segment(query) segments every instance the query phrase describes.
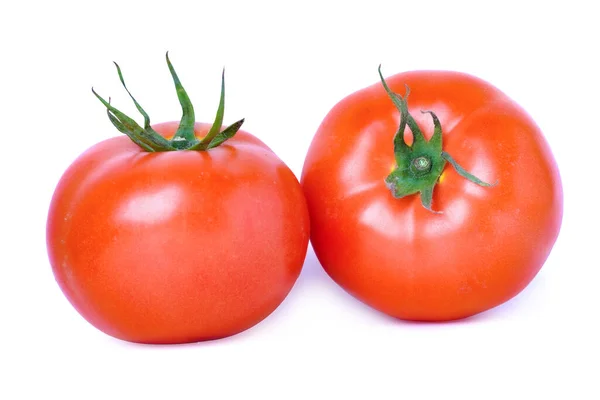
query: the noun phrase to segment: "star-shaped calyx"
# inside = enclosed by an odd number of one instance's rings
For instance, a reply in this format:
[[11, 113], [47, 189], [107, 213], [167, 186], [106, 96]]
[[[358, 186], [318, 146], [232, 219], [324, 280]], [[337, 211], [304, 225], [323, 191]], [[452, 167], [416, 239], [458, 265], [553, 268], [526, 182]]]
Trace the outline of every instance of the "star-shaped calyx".
[[[443, 151], [442, 140], [442, 129], [440, 121], [433, 111], [420, 111], [428, 114], [432, 117], [434, 125], [434, 133], [430, 139], [426, 140], [417, 123], [408, 110], [407, 101], [410, 91], [407, 85], [404, 97], [392, 91], [387, 84], [381, 72], [381, 66], [379, 66], [379, 74], [382, 84], [388, 95], [400, 113], [401, 118], [399, 127], [394, 139], [394, 152], [396, 165], [392, 172], [385, 179], [386, 184], [395, 198], [400, 198], [419, 193], [422, 205], [428, 210], [433, 212], [432, 207], [433, 192], [447, 163], [451, 164], [459, 175], [478, 185], [488, 187], [493, 185], [485, 182], [468, 172], [457, 163], [447, 152]], [[413, 145], [408, 145], [405, 140], [404, 133], [407, 125], [413, 134]]]

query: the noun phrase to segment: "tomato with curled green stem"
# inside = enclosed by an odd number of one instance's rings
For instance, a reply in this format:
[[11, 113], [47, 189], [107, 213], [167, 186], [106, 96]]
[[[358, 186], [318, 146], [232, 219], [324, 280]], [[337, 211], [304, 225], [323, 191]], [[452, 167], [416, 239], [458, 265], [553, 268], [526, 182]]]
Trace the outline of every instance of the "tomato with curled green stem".
[[376, 309], [400, 319], [428, 321], [452, 320], [471, 316], [506, 302], [525, 288], [544, 264], [558, 236], [562, 219], [563, 197], [559, 171], [550, 148], [538, 126], [523, 109], [502, 92], [487, 82], [467, 74], [447, 71], [411, 71], [384, 79], [380, 72], [380, 83], [358, 91], [343, 99], [329, 112], [318, 129], [307, 154], [301, 178], [311, 217], [311, 241], [318, 259], [327, 273], [350, 294]]
[[[51, 202], [47, 224], [47, 248], [55, 277], [66, 297], [83, 317], [103, 332], [126, 341], [146, 343], [184, 343], [226, 337], [249, 328], [268, 316], [286, 297], [300, 273], [308, 245], [309, 219], [305, 200], [297, 179], [288, 167], [259, 139], [240, 129], [243, 119], [221, 130], [224, 106], [224, 79], [217, 115], [213, 124], [196, 123], [192, 105], [167, 56], [167, 60], [183, 110], [182, 121], [150, 125], [150, 118], [133, 97], [133, 101], [144, 118], [143, 127], [95, 94], [106, 107], [110, 120], [125, 136], [111, 138], [93, 146], [76, 159], [60, 179]], [[118, 66], [119, 78], [125, 86]]]

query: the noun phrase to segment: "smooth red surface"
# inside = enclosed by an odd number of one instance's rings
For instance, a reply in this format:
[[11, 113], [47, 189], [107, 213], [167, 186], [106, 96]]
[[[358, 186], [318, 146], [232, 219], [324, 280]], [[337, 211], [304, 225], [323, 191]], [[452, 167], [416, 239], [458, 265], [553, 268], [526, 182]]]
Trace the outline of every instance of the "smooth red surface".
[[383, 181], [394, 166], [393, 138], [399, 124], [399, 114], [379, 82], [340, 101], [323, 120], [309, 149], [301, 180], [311, 214], [311, 241], [321, 265], [333, 279], [351, 294], [378, 310], [401, 319], [418, 320], [448, 320], [466, 317], [499, 305], [519, 293], [536, 275], [546, 260], [558, 235], [562, 217], [562, 187], [555, 160], [540, 130], [526, 112], [496, 88], [477, 78], [462, 73], [435, 71], [418, 71], [399, 74], [385, 80], [393, 91], [403, 95], [407, 83], [411, 91], [408, 100], [409, 109], [428, 139], [434, 131], [431, 117], [419, 110], [433, 110], [442, 122], [444, 149], [464, 168], [485, 181], [499, 183], [491, 188], [480, 187], [459, 176], [451, 166], [447, 165], [434, 192], [432, 208], [443, 213], [436, 215], [423, 208], [417, 195], [395, 200]]
[[[56, 279], [68, 299], [89, 322], [109, 335], [129, 341], [149, 343], [182, 343], [225, 337], [247, 329], [265, 318], [281, 303], [293, 286], [301, 270], [308, 245], [309, 219], [304, 197], [297, 179], [285, 164], [259, 140], [240, 130], [235, 137], [219, 147], [204, 152], [188, 151], [145, 153], [125, 136], [109, 139], [94, 146], [79, 157], [64, 174], [55, 191], [49, 211], [47, 230], [47, 248]], [[153, 127], [167, 137], [174, 135], [178, 123], [166, 123]], [[196, 124], [196, 133], [200, 138], [209, 130], [209, 125]]]

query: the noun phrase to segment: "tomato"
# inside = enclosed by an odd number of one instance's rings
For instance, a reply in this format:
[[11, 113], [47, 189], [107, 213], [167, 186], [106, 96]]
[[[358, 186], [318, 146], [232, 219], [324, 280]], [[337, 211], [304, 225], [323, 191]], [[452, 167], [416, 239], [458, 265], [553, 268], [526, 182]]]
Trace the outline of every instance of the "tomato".
[[[65, 172], [56, 189], [50, 206], [47, 224], [47, 248], [55, 277], [66, 297], [83, 317], [101, 331], [123, 340], [145, 343], [181, 343], [220, 338], [241, 332], [267, 317], [283, 300], [291, 289], [300, 273], [308, 245], [309, 215], [299, 182], [287, 166], [263, 142], [241, 129], [234, 137], [217, 146], [203, 150], [147, 151], [124, 136], [108, 139], [93, 146], [79, 157]], [[207, 136], [212, 125], [196, 122], [187, 134], [188, 144]], [[168, 139], [176, 137], [180, 123], [153, 124], [152, 131]], [[110, 105], [109, 114], [120, 128], [128, 124], [124, 116]]]
[[354, 297], [384, 313], [405, 320], [435, 321], [459, 319], [479, 313], [506, 302], [525, 288], [544, 264], [558, 236], [562, 219], [563, 199], [560, 174], [550, 148], [538, 126], [522, 108], [491, 84], [464, 73], [441, 71], [413, 71], [398, 74], [346, 97], [329, 112], [318, 129], [307, 154], [301, 180], [311, 219], [311, 241], [318, 259], [330, 277]]

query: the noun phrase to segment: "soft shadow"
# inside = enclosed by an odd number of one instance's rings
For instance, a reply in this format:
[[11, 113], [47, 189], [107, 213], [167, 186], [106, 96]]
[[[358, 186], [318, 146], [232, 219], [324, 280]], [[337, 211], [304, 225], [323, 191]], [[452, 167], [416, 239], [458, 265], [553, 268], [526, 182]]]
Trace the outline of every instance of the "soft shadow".
[[229, 343], [230, 344], [236, 341], [242, 341], [254, 327], [262, 323], [262, 321], [257, 324], [237, 334], [221, 338], [215, 338], [192, 342], [182, 343], [144, 343], [130, 342], [103, 334], [106, 341], [110, 341], [112, 345], [116, 345], [125, 348], [137, 350], [138, 349], [142, 350], [149, 349], [177, 349], [187, 347], [205, 347], [221, 345]]
[[309, 244], [306, 257], [304, 262], [302, 271], [298, 280], [300, 282], [313, 280], [318, 279], [318, 280], [326, 278], [330, 279], [322, 267], [317, 257], [311, 244]]

